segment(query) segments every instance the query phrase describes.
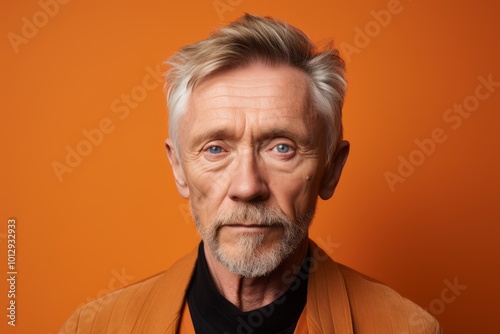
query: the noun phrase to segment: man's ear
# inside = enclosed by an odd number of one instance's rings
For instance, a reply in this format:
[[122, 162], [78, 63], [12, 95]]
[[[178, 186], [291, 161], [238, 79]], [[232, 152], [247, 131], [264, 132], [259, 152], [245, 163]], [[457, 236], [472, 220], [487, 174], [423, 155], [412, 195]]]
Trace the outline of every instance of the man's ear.
[[179, 157], [171, 140], [172, 139], [167, 139], [165, 142], [168, 158], [172, 167], [173, 172], [175, 181], [179, 194], [184, 198], [189, 198], [189, 188], [187, 184], [183, 168], [178, 158]]
[[319, 196], [324, 200], [331, 198], [340, 179], [341, 173], [347, 159], [349, 152], [350, 146], [349, 142], [343, 140], [340, 144], [334, 157], [326, 167], [324, 175], [321, 181], [319, 192]]

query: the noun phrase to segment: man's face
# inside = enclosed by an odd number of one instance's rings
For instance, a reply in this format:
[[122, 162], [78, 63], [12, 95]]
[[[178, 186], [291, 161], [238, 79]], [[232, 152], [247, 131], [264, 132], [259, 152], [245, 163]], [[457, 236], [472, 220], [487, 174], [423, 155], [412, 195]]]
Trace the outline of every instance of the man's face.
[[231, 271], [243, 276], [263, 276], [275, 269], [307, 236], [307, 230], [313, 214], [325, 169], [325, 154], [326, 128], [317, 114], [311, 107], [308, 90], [308, 79], [305, 73], [289, 66], [270, 66], [256, 63], [249, 66], [216, 74], [198, 84], [193, 91], [186, 112], [179, 121], [180, 163], [176, 158], [171, 145], [169, 153], [180, 194], [190, 199], [193, 214], [203, 240], [217, 258]]

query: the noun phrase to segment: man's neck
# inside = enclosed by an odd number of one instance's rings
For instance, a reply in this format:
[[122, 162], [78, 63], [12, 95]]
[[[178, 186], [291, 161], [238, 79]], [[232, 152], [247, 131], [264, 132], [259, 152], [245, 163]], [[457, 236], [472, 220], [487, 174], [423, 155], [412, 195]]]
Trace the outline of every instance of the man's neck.
[[308, 238], [306, 237], [292, 254], [279, 265], [272, 273], [265, 277], [249, 278], [242, 277], [227, 270], [214, 256], [206, 244], [204, 244], [205, 255], [210, 274], [217, 289], [226, 299], [242, 311], [249, 311], [260, 308], [271, 303], [286, 291], [292, 283], [289, 278], [295, 276], [300, 269], [301, 265], [306, 257], [308, 245]]

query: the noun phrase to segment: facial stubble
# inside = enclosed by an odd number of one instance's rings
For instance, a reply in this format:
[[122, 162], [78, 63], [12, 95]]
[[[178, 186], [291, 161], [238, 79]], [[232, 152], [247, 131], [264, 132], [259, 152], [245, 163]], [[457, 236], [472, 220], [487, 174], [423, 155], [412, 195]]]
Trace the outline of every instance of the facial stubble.
[[[242, 277], [260, 277], [268, 275], [273, 271], [296, 250], [303, 240], [307, 237], [308, 229], [314, 215], [314, 207], [296, 220], [292, 220], [280, 211], [260, 204], [247, 204], [236, 206], [230, 209], [225, 210], [218, 215], [206, 226], [201, 225], [194, 210], [192, 210], [196, 225], [203, 240], [217, 260], [229, 271]], [[237, 233], [237, 239], [230, 244], [221, 241], [221, 229], [239, 225], [251, 225], [255, 227], [262, 227], [262, 232], [249, 232], [241, 231]], [[272, 240], [271, 234], [276, 234], [278, 229], [278, 240]]]

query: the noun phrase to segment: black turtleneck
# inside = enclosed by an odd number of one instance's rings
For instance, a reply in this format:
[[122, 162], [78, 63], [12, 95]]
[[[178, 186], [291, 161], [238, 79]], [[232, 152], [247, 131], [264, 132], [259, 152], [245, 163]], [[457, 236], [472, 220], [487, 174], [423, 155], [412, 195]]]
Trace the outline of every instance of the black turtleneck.
[[259, 309], [243, 312], [223, 297], [216, 288], [209, 272], [204, 252], [203, 241], [199, 246], [197, 261], [194, 274], [187, 293], [187, 299], [190, 313], [196, 333], [211, 334], [270, 334], [293, 334], [298, 321], [306, 303], [307, 295], [308, 268], [307, 267], [308, 261], [304, 261], [298, 274], [294, 277], [290, 275], [283, 275], [283, 281], [292, 285], [281, 296], [271, 303]]

